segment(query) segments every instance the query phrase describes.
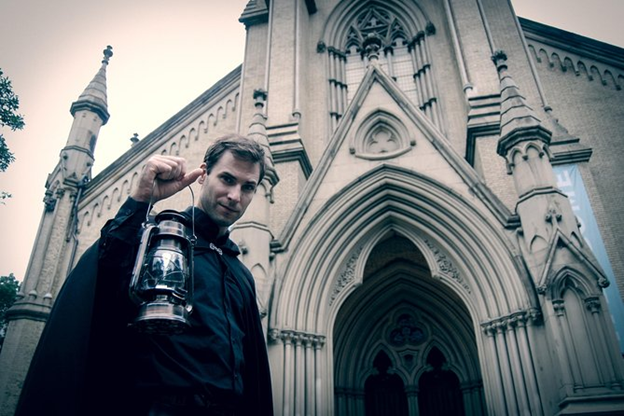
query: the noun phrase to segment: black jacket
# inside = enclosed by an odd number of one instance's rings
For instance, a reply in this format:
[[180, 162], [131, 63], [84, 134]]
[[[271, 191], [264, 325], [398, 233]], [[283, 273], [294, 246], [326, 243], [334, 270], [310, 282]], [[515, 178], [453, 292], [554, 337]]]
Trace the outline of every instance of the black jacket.
[[[101, 238], [85, 252], [65, 282], [55, 303], [34, 355], [19, 401], [15, 416], [55, 415], [72, 416], [95, 415], [141, 415], [144, 404], [136, 400], [133, 379], [129, 373], [134, 364], [132, 355], [127, 352], [140, 345], [135, 331], [127, 325], [137, 310], [127, 297], [130, 274], [118, 275], [120, 268], [128, 270], [128, 264], [120, 264], [101, 260], [106, 231], [106, 225]], [[265, 340], [256, 303], [252, 302], [252, 307], [246, 308], [243, 315], [246, 332], [243, 342], [245, 369], [243, 376], [244, 392], [240, 415], [273, 415], [270, 373]], [[227, 268], [235, 275], [241, 277], [240, 281], [246, 290], [255, 291], [253, 277], [236, 257], [238, 252], [234, 243], [228, 240], [224, 247], [222, 258]], [[121, 256], [129, 259], [134, 257], [139, 244], [137, 239], [130, 255]], [[201, 238], [197, 250], [202, 251]]]

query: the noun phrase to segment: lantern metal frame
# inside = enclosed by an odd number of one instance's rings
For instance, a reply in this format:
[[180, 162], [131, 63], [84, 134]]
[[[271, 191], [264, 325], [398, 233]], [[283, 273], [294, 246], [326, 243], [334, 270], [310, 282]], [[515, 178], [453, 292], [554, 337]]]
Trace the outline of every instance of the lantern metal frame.
[[[165, 210], [157, 214], [153, 219], [148, 218], [152, 205], [150, 201], [136, 258], [129, 287], [129, 297], [138, 307], [137, 315], [131, 325], [141, 332], [151, 334], [174, 334], [183, 332], [190, 327], [189, 315], [193, 309], [194, 265], [193, 252], [196, 243], [194, 209], [193, 207], [189, 226], [189, 217], [175, 210]], [[152, 274], [153, 261], [161, 260], [162, 254], [168, 254], [169, 263], [160, 276]], [[167, 275], [181, 274], [184, 281], [180, 286], [180, 280], [167, 282]], [[186, 269], [174, 270], [182, 256]], [[188, 187], [193, 196], [192, 188]], [[173, 270], [168, 268], [173, 264]]]

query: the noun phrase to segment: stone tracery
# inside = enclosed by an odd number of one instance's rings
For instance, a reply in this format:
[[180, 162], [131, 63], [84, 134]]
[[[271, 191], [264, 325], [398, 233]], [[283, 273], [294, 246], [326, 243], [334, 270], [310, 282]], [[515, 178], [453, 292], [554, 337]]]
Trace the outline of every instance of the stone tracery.
[[[391, 3], [381, 4], [371, 2], [367, 7], [361, 8], [354, 14], [336, 17], [339, 29], [333, 33], [329, 33], [330, 39], [320, 41], [317, 50], [321, 52], [327, 52], [329, 57], [330, 110], [332, 126], [335, 129], [347, 106], [353, 98], [372, 59], [378, 60], [378, 66], [390, 76], [413, 103], [429, 117], [437, 125], [441, 128], [441, 117], [437, 99], [437, 90], [431, 70], [432, 66], [426, 39], [435, 33], [435, 27], [425, 19], [420, 11], [415, 15], [411, 15], [413, 21], [404, 21], [409, 14], [403, 13], [399, 6]], [[367, 41], [372, 38], [378, 39], [378, 50], [371, 51]]]

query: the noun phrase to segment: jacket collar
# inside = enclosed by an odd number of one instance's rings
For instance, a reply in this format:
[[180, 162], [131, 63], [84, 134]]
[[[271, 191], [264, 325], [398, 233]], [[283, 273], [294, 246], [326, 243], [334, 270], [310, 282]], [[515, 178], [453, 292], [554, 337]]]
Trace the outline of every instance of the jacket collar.
[[198, 238], [197, 245], [198, 248], [211, 243], [229, 254], [236, 256], [240, 254], [240, 251], [238, 247], [233, 241], [229, 239], [230, 234], [228, 230], [224, 235], [218, 237], [219, 227], [204, 211], [197, 207], [188, 207], [183, 213], [191, 220], [194, 213], [195, 225], [195, 233]]

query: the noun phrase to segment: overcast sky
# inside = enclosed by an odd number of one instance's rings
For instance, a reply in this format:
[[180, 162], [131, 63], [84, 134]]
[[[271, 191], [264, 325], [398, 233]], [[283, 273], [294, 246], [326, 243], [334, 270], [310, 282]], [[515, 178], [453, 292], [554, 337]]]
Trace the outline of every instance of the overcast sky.
[[[57, 163], [60, 150], [64, 146], [73, 120], [69, 108], [97, 72], [105, 46], [112, 45], [114, 54], [107, 70], [110, 120], [101, 130], [96, 149], [95, 173], [99, 172], [129, 148], [133, 132], [143, 138], [242, 62], [245, 33], [244, 26], [237, 21], [248, 0], [109, 0], [105, 1], [77, 0], [0, 0], [0, 67], [12, 81], [14, 90], [20, 99], [20, 113], [25, 116], [26, 129], [14, 133], [3, 129], [3, 134], [17, 159], [5, 173], [0, 173], [0, 189], [14, 195], [0, 207], [0, 276], [13, 272], [20, 281], [24, 276], [42, 213], [45, 179]], [[624, 32], [621, 28], [624, 9], [624, 0], [512, 0], [518, 15], [624, 48]]]

